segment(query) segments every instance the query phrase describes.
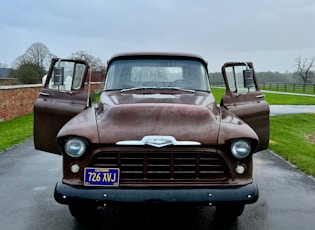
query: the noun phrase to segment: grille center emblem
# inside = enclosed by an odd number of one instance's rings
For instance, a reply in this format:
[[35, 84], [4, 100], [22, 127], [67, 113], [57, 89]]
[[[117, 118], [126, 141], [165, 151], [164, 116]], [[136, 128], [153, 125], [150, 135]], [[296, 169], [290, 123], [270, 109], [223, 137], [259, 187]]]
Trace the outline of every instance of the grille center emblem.
[[157, 148], [164, 147], [170, 145], [201, 145], [201, 143], [200, 142], [192, 141], [177, 141], [173, 136], [155, 135], [150, 135], [142, 138], [142, 140], [129, 140], [119, 141], [115, 144], [118, 145], [149, 145], [155, 147], [159, 147]]
[[171, 139], [174, 137], [168, 136], [164, 136], [158, 137], [160, 136], [152, 137], [152, 138], [148, 136], [150, 138], [146, 138], [146, 137], [141, 140], [145, 141], [145, 144], [150, 145], [156, 147], [163, 147], [168, 145], [172, 145], [173, 144], [173, 140]]

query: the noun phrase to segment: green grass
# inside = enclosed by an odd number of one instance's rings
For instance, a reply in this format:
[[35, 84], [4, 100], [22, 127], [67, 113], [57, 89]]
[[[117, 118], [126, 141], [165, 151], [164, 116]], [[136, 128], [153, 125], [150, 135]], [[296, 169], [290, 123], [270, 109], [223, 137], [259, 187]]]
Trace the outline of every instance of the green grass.
[[[313, 114], [304, 114], [290, 115], [274, 116], [270, 118], [270, 144], [269, 148], [296, 166], [301, 170], [310, 175], [315, 176], [315, 113]], [[0, 122], [0, 152], [26, 140], [33, 136], [33, 114], [28, 114], [28, 115], [4, 122]], [[269, 93], [264, 93], [269, 104], [302, 104], [315, 105], [315, 98], [313, 97], [290, 95], [285, 95], [267, 92]], [[218, 103], [225, 92], [225, 89], [213, 88], [212, 91]], [[100, 97], [96, 94], [96, 98]]]
[[309, 175], [315, 176], [315, 113], [311, 114], [302, 114], [290, 115], [274, 116], [270, 117], [270, 142], [269, 149], [280, 155], [285, 159], [290, 162]]
[[31, 137], [32, 137], [33, 133], [33, 114], [29, 114], [24, 116], [13, 119], [9, 121], [4, 122], [0, 122], [0, 141], [1, 139], [0, 146], [0, 151], [2, 151], [13, 146], [22, 142]]
[[266, 101], [270, 104], [276, 104], [281, 105], [281, 104], [300, 105], [315, 105], [315, 97], [307, 96], [301, 96], [293, 95], [281, 94], [266, 92], [264, 92], [265, 97]]
[[[280, 105], [284, 104], [295, 105], [315, 105], [315, 97], [307, 96], [299, 96], [295, 95], [283, 94], [269, 92], [265, 92], [263, 93], [265, 96], [265, 100], [270, 104]], [[225, 89], [221, 88], [212, 88], [212, 92], [215, 98], [217, 103], [220, 103], [221, 98], [225, 93]]]

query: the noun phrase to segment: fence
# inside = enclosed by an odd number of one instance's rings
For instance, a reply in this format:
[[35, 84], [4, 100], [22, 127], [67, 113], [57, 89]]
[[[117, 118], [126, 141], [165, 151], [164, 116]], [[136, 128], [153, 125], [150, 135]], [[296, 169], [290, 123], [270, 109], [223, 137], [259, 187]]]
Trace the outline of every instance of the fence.
[[[315, 84], [305, 84], [289, 83], [269, 82], [265, 82], [267, 83], [263, 83], [259, 84], [259, 88], [262, 90], [278, 91], [285, 92], [301, 93], [308, 94], [315, 94]], [[212, 87], [225, 87], [225, 84], [223, 83], [211, 83]]]
[[268, 82], [261, 84], [260, 85], [260, 89], [276, 91], [289, 92], [300, 93], [311, 94], [315, 94], [315, 84], [305, 84], [287, 83]]

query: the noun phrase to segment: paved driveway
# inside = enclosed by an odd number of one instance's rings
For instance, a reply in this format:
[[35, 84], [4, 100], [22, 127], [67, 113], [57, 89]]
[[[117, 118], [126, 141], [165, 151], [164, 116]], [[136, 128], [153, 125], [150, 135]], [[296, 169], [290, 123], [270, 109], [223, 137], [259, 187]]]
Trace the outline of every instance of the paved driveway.
[[29, 140], [0, 154], [0, 229], [12, 230], [45, 229], [137, 229], [241, 229], [265, 230], [292, 229], [313, 230], [315, 225], [315, 180], [302, 173], [279, 158], [270, 151], [263, 151], [254, 155], [254, 178], [259, 187], [260, 193], [259, 199], [256, 203], [246, 206], [243, 215], [233, 221], [219, 220], [215, 218], [215, 207], [207, 207], [142, 208], [138, 207], [126, 208], [100, 208], [99, 217], [95, 222], [89, 223], [78, 222], [70, 215], [67, 206], [56, 203], [53, 197], [54, 184], [61, 179], [62, 174], [61, 170], [62, 162], [60, 156], [34, 150], [33, 139]]
[[[277, 115], [292, 114], [311, 113], [315, 113], [315, 105], [270, 105], [270, 115], [272, 116]], [[314, 99], [315, 101], [315, 98]]]

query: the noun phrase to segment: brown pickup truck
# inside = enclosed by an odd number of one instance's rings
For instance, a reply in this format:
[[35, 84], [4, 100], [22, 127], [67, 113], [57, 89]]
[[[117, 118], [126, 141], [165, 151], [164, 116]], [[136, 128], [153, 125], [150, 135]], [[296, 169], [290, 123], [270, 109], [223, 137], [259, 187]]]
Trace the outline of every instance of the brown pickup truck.
[[34, 105], [34, 140], [36, 149], [61, 155], [63, 159], [63, 179], [56, 184], [54, 195], [57, 202], [68, 205], [72, 215], [78, 218], [86, 218], [95, 216], [98, 206], [118, 206], [130, 204], [169, 205], [185, 204], [190, 205], [214, 205], [219, 215], [235, 217], [242, 214], [245, 204], [255, 203], [259, 195], [258, 188], [252, 177], [253, 166], [252, 157], [255, 152], [268, 148], [269, 136], [269, 107], [259, 89], [253, 65], [249, 62], [229, 62], [222, 65], [222, 73], [226, 86], [226, 93], [222, 97], [220, 105], [217, 105], [211, 90], [206, 60], [197, 55], [180, 53], [124, 53], [113, 56], [108, 62], [105, 86], [98, 103], [91, 105], [88, 94], [83, 90], [89, 69], [88, 63], [82, 60], [53, 59], [47, 75], [46, 83]]

